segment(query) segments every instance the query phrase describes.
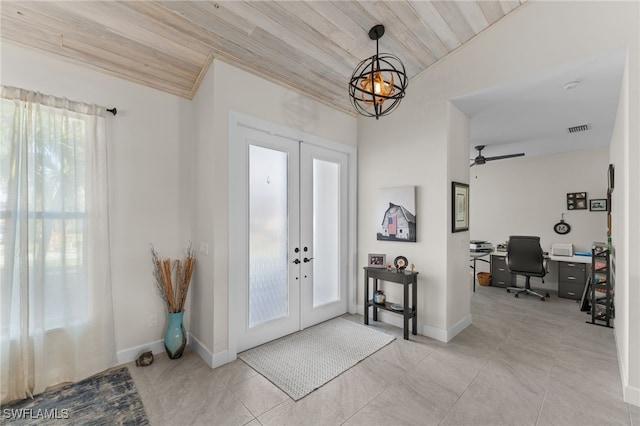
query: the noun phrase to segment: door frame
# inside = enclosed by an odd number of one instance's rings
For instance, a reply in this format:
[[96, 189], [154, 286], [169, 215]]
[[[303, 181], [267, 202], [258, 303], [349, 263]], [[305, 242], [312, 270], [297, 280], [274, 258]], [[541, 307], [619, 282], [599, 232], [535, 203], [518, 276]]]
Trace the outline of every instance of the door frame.
[[229, 227], [228, 298], [228, 361], [237, 359], [237, 333], [244, 324], [243, 318], [239, 318], [239, 304], [242, 303], [236, 290], [238, 282], [247, 283], [249, 274], [246, 268], [246, 259], [234, 257], [232, 253], [239, 253], [243, 248], [243, 241], [248, 240], [248, 210], [240, 208], [247, 203], [244, 187], [247, 183], [247, 178], [237, 164], [244, 160], [242, 145], [240, 141], [240, 127], [246, 127], [284, 138], [330, 149], [347, 154], [349, 170], [347, 192], [348, 208], [347, 287], [347, 308], [349, 313], [356, 313], [357, 300], [356, 239], [357, 195], [357, 148], [274, 123], [235, 111], [229, 111], [228, 134], [229, 162], [228, 174], [229, 182]]

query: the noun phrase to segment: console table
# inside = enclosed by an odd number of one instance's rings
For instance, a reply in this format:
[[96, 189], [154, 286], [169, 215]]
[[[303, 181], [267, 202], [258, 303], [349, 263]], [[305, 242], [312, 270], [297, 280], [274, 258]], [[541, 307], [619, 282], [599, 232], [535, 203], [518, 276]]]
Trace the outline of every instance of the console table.
[[[364, 267], [364, 324], [368, 325], [369, 321], [369, 317], [368, 313], [369, 307], [373, 307], [373, 320], [377, 321], [378, 313], [378, 309], [389, 311], [403, 316], [404, 339], [409, 340], [408, 331], [409, 319], [412, 319], [412, 334], [417, 335], [417, 312], [416, 308], [417, 292], [417, 278], [418, 272], [405, 271], [399, 272], [380, 268]], [[403, 310], [398, 310], [391, 307], [395, 303], [387, 301], [383, 304], [374, 303], [373, 299], [369, 299], [369, 279], [373, 279], [373, 294], [377, 293], [379, 280], [390, 282], [398, 283], [403, 285]], [[409, 288], [411, 285], [411, 305], [410, 303]]]

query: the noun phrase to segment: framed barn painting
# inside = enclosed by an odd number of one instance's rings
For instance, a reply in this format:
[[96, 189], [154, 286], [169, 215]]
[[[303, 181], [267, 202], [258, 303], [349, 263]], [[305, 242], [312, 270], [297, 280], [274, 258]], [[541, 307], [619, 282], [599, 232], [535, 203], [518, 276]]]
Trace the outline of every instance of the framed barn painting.
[[384, 188], [379, 191], [377, 207], [376, 211], [378, 218], [377, 240], [405, 242], [416, 242], [416, 219], [415, 196], [415, 186], [405, 186], [401, 187]]
[[452, 182], [452, 233], [466, 231], [469, 229], [469, 185], [464, 183]]

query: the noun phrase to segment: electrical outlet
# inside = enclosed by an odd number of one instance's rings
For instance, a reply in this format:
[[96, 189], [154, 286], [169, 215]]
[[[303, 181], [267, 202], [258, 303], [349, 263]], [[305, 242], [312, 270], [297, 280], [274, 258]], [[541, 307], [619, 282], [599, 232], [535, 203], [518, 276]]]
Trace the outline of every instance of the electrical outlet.
[[157, 327], [158, 323], [157, 315], [155, 314], [154, 314], [149, 317], [149, 326], [150, 328]]
[[209, 255], [209, 248], [208, 243], [200, 243], [200, 253], [204, 255]]

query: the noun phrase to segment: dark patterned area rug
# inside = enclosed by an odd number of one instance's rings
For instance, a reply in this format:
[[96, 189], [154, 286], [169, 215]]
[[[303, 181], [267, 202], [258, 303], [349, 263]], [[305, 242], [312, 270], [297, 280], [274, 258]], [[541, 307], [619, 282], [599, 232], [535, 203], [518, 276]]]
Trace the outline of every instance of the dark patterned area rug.
[[84, 425], [145, 425], [149, 424], [142, 402], [127, 367], [108, 371], [91, 377], [80, 382], [42, 393], [31, 399], [22, 400], [2, 407], [0, 423], [20, 425], [59, 425], [63, 424]]

